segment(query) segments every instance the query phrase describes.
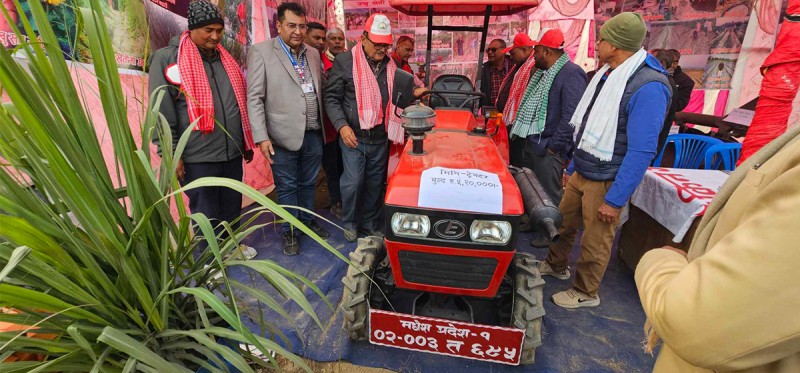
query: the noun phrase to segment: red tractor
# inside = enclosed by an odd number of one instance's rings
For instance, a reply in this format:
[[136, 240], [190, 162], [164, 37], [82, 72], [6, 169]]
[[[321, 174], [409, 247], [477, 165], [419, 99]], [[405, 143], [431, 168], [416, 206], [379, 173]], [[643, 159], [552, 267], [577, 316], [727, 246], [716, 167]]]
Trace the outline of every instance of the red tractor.
[[[403, 125], [410, 138], [391, 173], [385, 198], [386, 236], [361, 238], [350, 258], [353, 263], [344, 279], [344, 328], [352, 340], [367, 340], [375, 344], [516, 365], [533, 363], [536, 349], [541, 343], [541, 324], [544, 313], [542, 288], [544, 284], [534, 257], [516, 251], [517, 239], [523, 219], [555, 240], [562, 217], [531, 171], [508, 166], [508, 135], [501, 116], [490, 107], [479, 107], [478, 100], [483, 96], [467, 77], [456, 75], [442, 75], [433, 82], [429, 106], [410, 106], [402, 113]], [[490, 16], [513, 14], [535, 6], [539, 1], [478, 0], [456, 5], [457, 1], [392, 0], [391, 5], [403, 13], [428, 16], [428, 63], [430, 56], [432, 30], [481, 32], [478, 79]], [[483, 27], [433, 26], [433, 15], [484, 15]]]

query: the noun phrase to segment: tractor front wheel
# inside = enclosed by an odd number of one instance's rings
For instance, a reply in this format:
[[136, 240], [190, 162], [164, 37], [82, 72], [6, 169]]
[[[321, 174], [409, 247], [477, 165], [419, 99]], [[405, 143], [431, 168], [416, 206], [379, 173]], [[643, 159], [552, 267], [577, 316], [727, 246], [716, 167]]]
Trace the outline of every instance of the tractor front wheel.
[[517, 253], [513, 259], [514, 277], [514, 288], [511, 326], [516, 328], [525, 330], [525, 335], [522, 347], [520, 364], [534, 364], [536, 348], [542, 344], [541, 333], [542, 319], [545, 313], [543, 306], [543, 290], [544, 282], [538, 268], [538, 261], [528, 254]]
[[343, 279], [344, 289], [342, 307], [344, 314], [344, 321], [343, 328], [352, 340], [366, 340], [368, 336], [368, 321], [369, 305], [368, 301], [371, 278], [375, 268], [377, 255], [383, 244], [382, 239], [372, 236], [358, 240], [358, 247], [348, 255], [352, 264], [348, 267], [347, 274]]

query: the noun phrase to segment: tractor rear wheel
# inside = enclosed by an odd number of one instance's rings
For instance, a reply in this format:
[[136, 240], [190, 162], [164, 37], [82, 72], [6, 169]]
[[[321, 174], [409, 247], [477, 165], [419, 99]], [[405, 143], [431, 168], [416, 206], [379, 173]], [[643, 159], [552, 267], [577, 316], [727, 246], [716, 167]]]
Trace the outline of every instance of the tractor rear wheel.
[[514, 279], [514, 287], [511, 326], [516, 328], [525, 330], [525, 335], [522, 347], [520, 364], [534, 364], [536, 348], [542, 344], [541, 333], [542, 319], [545, 313], [543, 306], [543, 290], [544, 282], [538, 268], [538, 261], [528, 254], [517, 253], [513, 259]]
[[371, 278], [375, 268], [378, 252], [382, 247], [383, 243], [380, 237], [370, 237], [359, 239], [357, 248], [348, 255], [352, 264], [348, 267], [347, 274], [343, 279], [344, 289], [342, 307], [344, 314], [344, 321], [343, 328], [352, 340], [366, 340], [368, 336], [368, 321], [369, 305], [368, 301]]

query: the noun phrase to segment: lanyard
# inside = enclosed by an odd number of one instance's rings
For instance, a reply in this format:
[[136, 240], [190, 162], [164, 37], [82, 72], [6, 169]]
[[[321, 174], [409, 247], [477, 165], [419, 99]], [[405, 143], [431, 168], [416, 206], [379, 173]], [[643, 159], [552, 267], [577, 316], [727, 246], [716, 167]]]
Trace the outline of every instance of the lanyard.
[[279, 36], [278, 40], [282, 47], [285, 53], [286, 53], [299, 77], [300, 82], [305, 84], [305, 60], [301, 54], [299, 64], [292, 54], [287, 46]]

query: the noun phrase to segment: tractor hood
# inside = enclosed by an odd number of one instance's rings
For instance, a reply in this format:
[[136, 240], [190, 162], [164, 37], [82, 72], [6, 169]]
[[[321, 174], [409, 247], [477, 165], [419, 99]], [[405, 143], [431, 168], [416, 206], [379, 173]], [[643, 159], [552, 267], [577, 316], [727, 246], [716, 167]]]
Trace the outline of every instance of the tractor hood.
[[424, 141], [424, 155], [409, 155], [412, 149], [411, 140], [407, 143], [397, 167], [389, 181], [385, 203], [393, 206], [490, 214], [521, 215], [524, 211], [521, 195], [515, 181], [492, 139], [487, 136], [474, 134], [463, 129], [451, 128], [437, 123], [435, 129], [429, 132]]

